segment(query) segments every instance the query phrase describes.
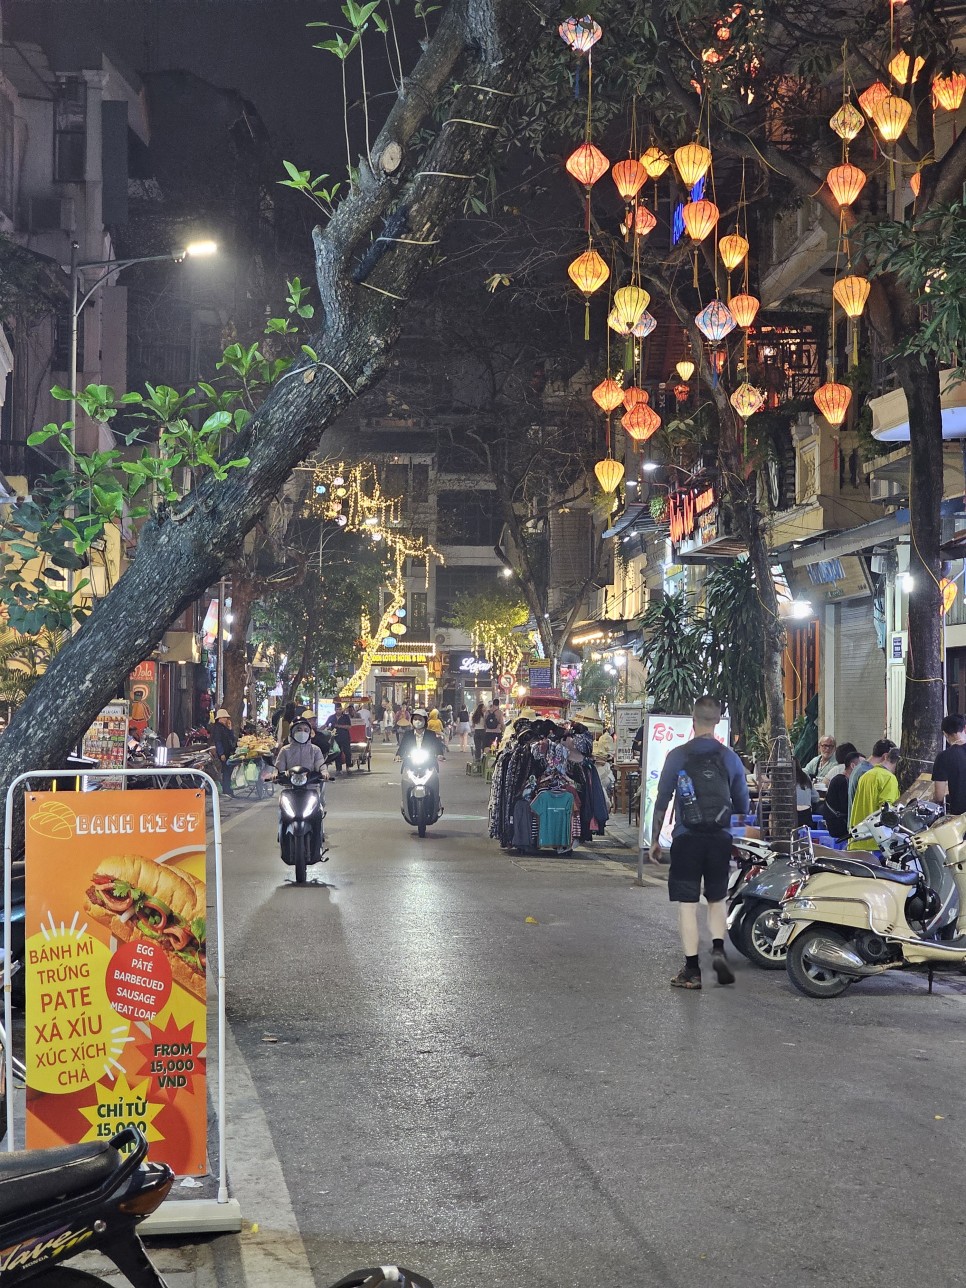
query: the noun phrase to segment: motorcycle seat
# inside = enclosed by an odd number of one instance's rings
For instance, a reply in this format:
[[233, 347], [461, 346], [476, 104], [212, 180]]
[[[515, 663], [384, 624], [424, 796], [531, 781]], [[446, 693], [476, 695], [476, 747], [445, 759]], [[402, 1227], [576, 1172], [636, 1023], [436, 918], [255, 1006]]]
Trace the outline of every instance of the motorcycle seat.
[[7, 1219], [21, 1212], [34, 1210], [57, 1200], [78, 1195], [98, 1187], [122, 1165], [121, 1155], [108, 1141], [87, 1144], [17, 1152], [0, 1155], [0, 1219]]
[[833, 856], [821, 856], [820, 862], [810, 866], [808, 870], [813, 872], [830, 871], [845, 875], [891, 881], [895, 883], [911, 886], [916, 885], [919, 879], [918, 872], [911, 870], [899, 870], [888, 868], [874, 862], [846, 858], [839, 852]]

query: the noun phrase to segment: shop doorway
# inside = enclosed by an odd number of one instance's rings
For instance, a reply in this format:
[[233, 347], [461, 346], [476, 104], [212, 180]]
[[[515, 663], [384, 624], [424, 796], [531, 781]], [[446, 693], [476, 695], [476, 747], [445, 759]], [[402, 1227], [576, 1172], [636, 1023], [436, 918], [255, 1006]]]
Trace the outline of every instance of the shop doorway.
[[377, 677], [375, 684], [376, 689], [375, 702], [376, 708], [381, 710], [383, 699], [387, 699], [393, 707], [406, 705], [412, 708], [414, 704], [415, 688], [415, 679], [398, 678], [384, 679]]
[[948, 649], [946, 656], [946, 694], [948, 714], [966, 714], [966, 647]]

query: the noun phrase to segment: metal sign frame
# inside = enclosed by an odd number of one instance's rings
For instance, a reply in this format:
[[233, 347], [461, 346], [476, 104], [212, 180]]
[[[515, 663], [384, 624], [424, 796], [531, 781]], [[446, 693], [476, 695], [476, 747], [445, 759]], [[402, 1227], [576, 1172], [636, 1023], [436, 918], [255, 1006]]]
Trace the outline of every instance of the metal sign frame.
[[[11, 924], [13, 812], [14, 793], [20, 785], [36, 779], [53, 780], [83, 777], [87, 778], [188, 777], [211, 789], [215, 890], [215, 912], [217, 928], [217, 1065], [218, 1205], [229, 1204], [226, 1147], [226, 993], [221, 822], [220, 803], [217, 785], [211, 776], [202, 770], [173, 767], [161, 767], [118, 770], [118, 768], [87, 770], [82, 774], [75, 770], [41, 770], [19, 774], [11, 784], [6, 793], [4, 831], [3, 949], [4, 1034], [12, 1034]], [[6, 1041], [4, 1055], [8, 1094], [6, 1110], [7, 1124], [6, 1151], [15, 1150], [13, 1097], [12, 1093], [14, 1066], [13, 1041]], [[180, 1210], [191, 1205], [191, 1200], [177, 1200], [177, 1206]]]

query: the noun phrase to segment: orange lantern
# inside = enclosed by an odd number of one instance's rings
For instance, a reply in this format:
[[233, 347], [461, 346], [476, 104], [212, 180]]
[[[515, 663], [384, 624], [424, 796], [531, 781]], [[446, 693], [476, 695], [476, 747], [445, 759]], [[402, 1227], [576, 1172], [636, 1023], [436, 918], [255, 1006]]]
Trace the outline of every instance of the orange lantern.
[[640, 404], [624, 415], [621, 420], [621, 424], [627, 434], [637, 443], [648, 441], [662, 424], [662, 418], [647, 404]]
[[636, 406], [648, 403], [649, 399], [648, 393], [644, 390], [636, 386], [631, 386], [623, 391], [623, 405], [627, 411], [631, 411]]
[[629, 333], [647, 309], [651, 296], [645, 289], [635, 285], [622, 287], [615, 291], [613, 299], [613, 313], [620, 322], [624, 333]]
[[731, 395], [730, 402], [742, 419], [746, 420], [759, 411], [765, 402], [765, 395], [745, 380]]
[[647, 179], [647, 172], [639, 160], [627, 159], [616, 163], [612, 166], [611, 176], [620, 195], [626, 202], [631, 203]]
[[606, 173], [610, 165], [608, 158], [591, 142], [583, 142], [566, 160], [566, 169], [574, 178], [588, 190]]
[[901, 136], [909, 122], [912, 112], [911, 104], [906, 100], [898, 96], [889, 94], [881, 98], [872, 105], [870, 114], [883, 139], [888, 142], [894, 142]]
[[917, 170], [912, 175], [910, 178], [910, 186], [914, 196], [918, 198], [921, 187], [921, 171]]
[[686, 401], [690, 395], [690, 386], [686, 383], [682, 383], [673, 386], [672, 391], [678, 403], [682, 403]]
[[966, 93], [966, 76], [958, 72], [953, 72], [947, 77], [936, 77], [932, 83], [932, 99], [934, 107], [938, 107], [951, 112], [959, 109]]
[[591, 396], [602, 411], [608, 414], [615, 410], [622, 403], [624, 396], [624, 391], [619, 383], [608, 376], [593, 390]]
[[656, 180], [664, 174], [670, 165], [670, 159], [659, 147], [651, 146], [640, 156], [640, 161], [650, 179]]
[[739, 327], [746, 329], [752, 325], [760, 307], [760, 301], [752, 295], [746, 293], [742, 293], [731, 298], [727, 305]]
[[692, 142], [675, 150], [674, 158], [677, 169], [682, 181], [687, 188], [691, 189], [707, 172], [711, 165], [712, 157], [710, 150], [696, 142]]
[[704, 199], [696, 202], [690, 202], [684, 205], [682, 214], [686, 230], [693, 240], [697, 242], [703, 241], [713, 230], [718, 221], [719, 215], [718, 207], [712, 202]]
[[842, 207], [849, 207], [856, 201], [866, 183], [867, 177], [864, 171], [847, 162], [839, 166], [832, 168], [828, 173], [826, 181], [838, 204]]
[[589, 248], [568, 265], [568, 273], [579, 290], [587, 297], [597, 291], [608, 279], [610, 271], [606, 263], [596, 250]]
[[943, 618], [949, 613], [957, 597], [958, 589], [956, 581], [945, 577], [940, 580], [939, 586], [942, 598], [941, 615]]
[[657, 225], [657, 219], [650, 209], [643, 205], [638, 205], [635, 210], [634, 225], [634, 230], [638, 236], [647, 236]]
[[867, 278], [855, 275], [849, 275], [835, 282], [833, 286], [833, 296], [849, 318], [856, 319], [862, 315], [871, 290], [871, 283]]
[[624, 477], [624, 465], [610, 457], [608, 457], [594, 465], [594, 471], [602, 489], [606, 493], [614, 493]]
[[[889, 63], [889, 72], [893, 79], [900, 85], [915, 83], [925, 63], [925, 58], [917, 56], [913, 64], [908, 53], [900, 50]], [[910, 66], [913, 68], [910, 75]]]
[[676, 364], [676, 370], [682, 380], [686, 382], [690, 380], [696, 369], [695, 363], [689, 358], [684, 358]]
[[718, 249], [722, 260], [727, 270], [732, 271], [743, 261], [750, 248], [748, 240], [737, 232], [720, 239]]
[[877, 81], [863, 92], [858, 99], [859, 104], [865, 114], [871, 117], [871, 111], [874, 104], [882, 98], [888, 96], [890, 92], [887, 86], [881, 82]]
[[852, 396], [852, 390], [847, 386], [830, 381], [822, 385], [813, 396], [814, 401], [820, 412], [830, 425], [838, 427], [844, 422]]
[[850, 101], [846, 101], [830, 119], [829, 123], [832, 130], [846, 142], [851, 142], [857, 136], [864, 126], [864, 120], [861, 114]]

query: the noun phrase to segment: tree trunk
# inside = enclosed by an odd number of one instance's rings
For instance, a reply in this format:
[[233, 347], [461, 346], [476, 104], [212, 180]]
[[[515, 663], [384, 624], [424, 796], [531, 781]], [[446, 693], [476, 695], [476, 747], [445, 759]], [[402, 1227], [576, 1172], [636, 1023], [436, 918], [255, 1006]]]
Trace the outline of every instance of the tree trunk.
[[[231, 457], [247, 455], [251, 464], [220, 481], [207, 475], [181, 503], [159, 512], [143, 526], [134, 562], [57, 657], [16, 715], [0, 743], [0, 791], [20, 772], [58, 764], [137, 663], [151, 652], [170, 623], [216, 579], [298, 462], [311, 454], [326, 426], [382, 373], [406, 317], [413, 284], [432, 261], [442, 232], [466, 198], [468, 177], [486, 170], [526, 61], [538, 41], [539, 14], [514, 0], [453, 0], [373, 146], [374, 172], [362, 163], [351, 194], [339, 205], [325, 232], [315, 229], [317, 272], [325, 322], [309, 342], [318, 357], [282, 378], [232, 446]], [[349, 260], [359, 243], [368, 239], [393, 202], [408, 212], [407, 238], [392, 245], [362, 284], [352, 281]], [[460, 86], [448, 106], [448, 118], [424, 155], [410, 156], [405, 150], [458, 70]], [[378, 165], [390, 144], [402, 146], [407, 165], [388, 175]]]
[[[231, 565], [232, 602], [231, 607], [232, 620], [229, 639], [223, 648], [223, 677], [224, 705], [231, 715], [235, 730], [240, 731], [242, 726], [246, 679], [248, 670], [248, 650], [247, 637], [254, 604], [257, 600], [261, 584], [251, 577], [242, 560]], [[249, 709], [249, 717], [254, 718], [253, 712]]]
[[913, 584], [909, 599], [905, 697], [903, 702], [901, 744], [903, 752], [902, 780], [905, 787], [921, 774], [929, 772], [940, 747], [944, 688], [940, 581], [941, 571], [941, 504], [943, 496], [943, 443], [938, 362], [931, 358], [925, 366], [913, 357], [896, 359], [897, 370], [907, 400], [910, 429], [910, 572]]

